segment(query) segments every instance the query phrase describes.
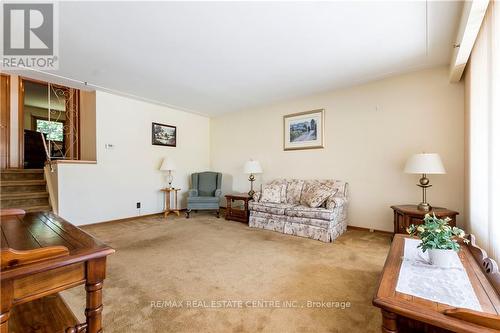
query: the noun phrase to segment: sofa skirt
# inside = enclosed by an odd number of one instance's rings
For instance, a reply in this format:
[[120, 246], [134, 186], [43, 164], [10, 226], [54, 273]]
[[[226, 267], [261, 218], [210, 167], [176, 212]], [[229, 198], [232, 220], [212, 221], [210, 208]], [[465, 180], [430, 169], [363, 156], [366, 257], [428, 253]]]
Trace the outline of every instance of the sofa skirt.
[[343, 219], [339, 221], [330, 221], [330, 222], [327, 228], [314, 225], [310, 225], [298, 223], [296, 221], [290, 222], [293, 218], [282, 215], [274, 215], [274, 214], [251, 211], [249, 221], [249, 226], [255, 228], [259, 228], [296, 236], [304, 237], [325, 242], [332, 242], [345, 232], [347, 229], [347, 219]]

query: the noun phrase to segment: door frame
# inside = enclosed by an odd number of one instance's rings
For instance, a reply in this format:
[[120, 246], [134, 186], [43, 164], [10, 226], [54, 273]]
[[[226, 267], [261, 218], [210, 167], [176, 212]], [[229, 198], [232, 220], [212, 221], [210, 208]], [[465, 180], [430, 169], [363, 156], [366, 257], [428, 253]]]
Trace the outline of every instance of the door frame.
[[24, 105], [25, 89], [24, 82], [28, 82], [45, 85], [51, 85], [63, 89], [73, 89], [75, 92], [75, 97], [73, 101], [73, 105], [76, 110], [76, 115], [72, 115], [70, 120], [67, 116], [65, 121], [76, 123], [76, 134], [73, 131], [74, 127], [70, 127], [71, 131], [65, 135], [66, 140], [71, 141], [71, 135], [75, 135], [77, 136], [75, 143], [69, 143], [68, 148], [72, 159], [78, 160], [80, 155], [80, 90], [78, 89], [40, 80], [19, 76], [18, 83], [18, 121], [19, 159], [19, 168], [24, 169]]
[[10, 95], [11, 97], [10, 90], [11, 78], [9, 74], [0, 73], [0, 76], [6, 78], [6, 106], [7, 110], [6, 119], [6, 126], [5, 130], [6, 134], [6, 139], [4, 143], [5, 145], [6, 154], [5, 159], [5, 164], [6, 162], [5, 168], [10, 168], [10, 127], [11, 129], [10, 122], [10, 116], [11, 110]]
[[18, 80], [18, 168], [24, 169], [24, 83], [23, 83], [25, 79], [19, 75]]

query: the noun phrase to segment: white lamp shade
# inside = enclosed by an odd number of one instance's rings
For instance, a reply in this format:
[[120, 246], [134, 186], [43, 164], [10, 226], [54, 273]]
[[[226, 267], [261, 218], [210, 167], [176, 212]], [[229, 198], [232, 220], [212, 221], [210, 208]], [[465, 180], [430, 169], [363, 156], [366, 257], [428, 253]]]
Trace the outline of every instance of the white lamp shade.
[[441, 160], [440, 156], [436, 153], [420, 153], [412, 156], [407, 160], [404, 172], [414, 174], [445, 174], [446, 172]]
[[262, 173], [262, 169], [260, 164], [258, 161], [250, 160], [246, 162], [244, 166], [244, 173], [247, 174], [255, 174]]
[[175, 164], [171, 159], [165, 158], [164, 158], [162, 163], [160, 167], [160, 170], [163, 171], [172, 171], [176, 169]]

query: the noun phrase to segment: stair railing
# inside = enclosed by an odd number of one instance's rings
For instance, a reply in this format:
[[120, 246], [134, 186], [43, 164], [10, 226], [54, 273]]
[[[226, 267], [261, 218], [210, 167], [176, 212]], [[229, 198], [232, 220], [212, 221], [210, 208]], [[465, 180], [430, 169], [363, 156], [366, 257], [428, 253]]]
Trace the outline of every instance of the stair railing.
[[53, 172], [54, 172], [52, 163], [51, 162], [51, 158], [47, 144], [46, 140], [45, 139], [44, 133], [41, 132], [40, 135], [41, 133], [42, 140], [46, 155], [46, 163], [48, 163], [50, 167], [50, 171]]

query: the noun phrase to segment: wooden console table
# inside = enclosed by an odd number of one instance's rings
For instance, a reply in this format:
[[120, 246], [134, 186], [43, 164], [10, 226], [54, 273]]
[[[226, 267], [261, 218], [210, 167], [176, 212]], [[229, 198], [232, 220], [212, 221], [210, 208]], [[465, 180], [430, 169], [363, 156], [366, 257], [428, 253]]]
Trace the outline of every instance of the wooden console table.
[[[4, 215], [1, 219], [1, 270], [0, 274], [1, 290], [0, 333], [15, 332], [41, 332], [96, 333], [102, 332], [102, 288], [106, 273], [106, 257], [116, 251], [80, 229], [51, 213], [43, 213], [31, 213], [24, 215]], [[85, 284], [86, 296], [85, 323], [78, 324], [75, 317], [58, 294], [59, 291]]]
[[381, 331], [386, 333], [427, 332], [437, 333], [446, 332], [492, 333], [500, 331], [500, 275], [497, 264], [488, 257], [485, 252], [475, 245], [475, 240], [473, 236], [469, 235], [470, 244], [466, 245], [462, 242], [459, 256], [466, 271], [483, 311], [479, 312], [465, 309], [458, 309], [448, 305], [401, 293], [396, 291], [397, 282], [404, 252], [404, 241], [407, 235], [397, 234], [394, 238], [380, 279], [378, 288], [372, 304], [381, 308], [383, 322]]
[[[172, 213], [176, 214], [178, 216], [180, 215], [180, 211], [178, 208], [177, 192], [181, 190], [180, 189], [172, 188], [165, 188], [160, 191], [165, 192], [165, 203], [164, 218], [166, 219], [169, 214]], [[171, 203], [171, 193], [174, 193], [174, 205], [172, 210]]]
[[[235, 194], [231, 194], [225, 195], [227, 204], [226, 207], [226, 212], [225, 216], [226, 220], [231, 220], [248, 223], [249, 217], [249, 212], [248, 203], [252, 198], [246, 193], [237, 193]], [[233, 203], [236, 201], [243, 201], [243, 205], [242, 208], [233, 207]]]

